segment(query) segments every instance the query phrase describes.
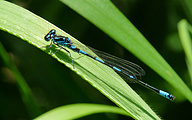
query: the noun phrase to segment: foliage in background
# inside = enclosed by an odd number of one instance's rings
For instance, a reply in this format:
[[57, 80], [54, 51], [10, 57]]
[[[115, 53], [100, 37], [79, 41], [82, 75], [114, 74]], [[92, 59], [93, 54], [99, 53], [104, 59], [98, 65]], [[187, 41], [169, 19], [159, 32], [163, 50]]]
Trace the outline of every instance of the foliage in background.
[[[57, 67], [56, 62], [51, 61], [50, 58], [45, 56], [41, 57], [44, 53], [34, 52], [36, 51], [31, 51], [32, 47], [27, 47], [27, 50], [26, 47], [27, 45], [23, 43], [23, 47], [21, 47], [22, 43], [18, 41], [14, 42], [15, 41], [4, 41], [3, 39], [7, 39], [6, 34], [5, 34], [2, 39], [3, 45], [4, 43], [6, 47], [11, 48], [16, 52], [16, 51], [20, 52], [20, 56], [18, 55], [17, 54], [18, 58], [21, 57], [21, 59], [25, 58], [24, 54], [28, 51], [29, 51], [27, 56], [31, 56], [24, 60], [26, 61], [19, 60], [23, 65], [24, 63], [24, 68], [22, 67], [20, 68], [25, 77], [29, 79], [27, 80], [31, 85], [32, 89], [36, 95], [38, 99], [40, 99], [42, 107], [49, 107], [44, 109], [47, 109], [54, 108], [61, 105], [65, 103], [67, 104], [67, 100], [71, 103], [73, 103], [72, 101], [74, 98], [74, 104], [80, 100], [80, 101], [84, 102], [90, 99], [91, 102], [96, 101], [94, 102], [98, 102], [97, 98], [98, 99], [100, 99], [103, 97], [89, 96], [95, 94], [93, 93], [89, 93], [83, 86], [81, 90], [79, 91], [84, 91], [85, 94], [83, 95], [85, 99], [84, 100], [78, 94], [83, 92], [76, 92], [79, 86], [82, 86], [82, 82], [78, 77], [78, 80], [75, 76], [76, 85], [69, 77], [69, 70], [65, 72], [64, 68], [60, 69]], [[54, 22], [52, 21], [62, 20], [54, 23], [57, 24], [61, 23], [61, 26], [63, 26], [63, 29], [69, 31], [70, 35], [74, 35], [81, 40], [87, 39], [87, 40], [91, 39], [91, 42], [95, 44], [97, 42], [99, 43], [99, 39], [103, 38], [102, 43], [103, 45], [106, 41], [106, 43], [109, 47], [109, 49], [113, 46], [117, 46], [116, 44], [112, 45], [112, 43], [107, 41], [106, 39], [110, 39], [102, 34], [100, 35], [93, 33], [89, 35], [84, 33], [90, 31], [90, 26], [89, 28], [90, 25], [86, 23], [82, 22], [84, 20], [82, 18], [76, 19], [72, 19], [71, 14], [69, 9], [64, 15], [61, 15], [67, 8], [62, 9], [62, 5], [57, 3], [57, 2], [52, 3], [50, 2], [46, 2], [48, 3], [44, 3], [45, 7], [45, 16], [49, 13], [48, 15], [50, 18], [51, 16], [50, 21]], [[157, 82], [156, 83], [157, 77], [158, 76], [155, 77], [154, 78], [152, 74], [148, 74], [148, 79], [155, 79], [154, 82], [161, 87], [163, 87], [162, 82], [163, 81]], [[153, 95], [155, 99], [155, 95], [149, 93], [146, 89], [138, 88], [138, 90], [141, 89], [142, 91], [146, 91], [148, 92], [140, 92], [140, 95], [146, 93], [146, 97], [143, 98]], [[157, 99], [150, 100], [152, 99], [150, 96], [149, 100], [151, 105], [152, 104], [156, 101], [160, 100], [161, 101], [165, 99], [163, 98], [157, 97]], [[33, 10], [37, 12], [39, 8], [41, 13], [44, 13], [42, 7], [36, 7], [38, 6], [34, 5], [36, 9]], [[47, 27], [43, 33], [46, 33], [52, 27], [48, 26]], [[174, 103], [167, 103], [169, 104], [164, 104], [164, 108], [169, 107], [171, 106], [169, 105]], [[46, 8], [49, 6], [50, 3], [51, 8], [50, 12], [48, 12]], [[162, 35], [160, 38], [156, 39], [155, 43], [156, 41], [158, 44], [158, 39], [163, 39]], [[94, 39], [89, 36], [94, 36], [96, 41], [95, 43]], [[47, 102], [52, 103], [50, 107], [46, 102]], [[63, 78], [65, 78], [65, 86], [63, 83]], [[70, 99], [66, 99], [66, 95], [71, 98]], [[119, 51], [119, 47], [117, 47], [118, 49], [118, 53], [120, 53], [121, 49]], [[80, 37], [81, 34], [84, 34], [84, 37]], [[157, 51], [163, 51], [164, 49], [163, 50], [162, 48]], [[54, 95], [53, 94], [57, 93], [54, 97], [50, 97]], [[96, 28], [92, 27], [94, 32]], [[52, 102], [50, 101], [61, 101], [59, 102]], [[158, 104], [154, 104], [153, 106], [158, 106]], [[158, 28], [160, 27], [160, 31], [162, 26], [156, 27]], [[50, 71], [46, 69], [50, 67]], [[35, 78], [39, 82], [34, 81]], [[44, 98], [48, 97], [48, 101]], [[74, 13], [72, 13], [76, 16], [79, 16]], [[46, 74], [46, 77], [41, 75]], [[147, 26], [150, 28], [151, 24]], [[36, 36], [32, 34], [31, 37]], [[66, 20], [65, 21], [64, 23], [62, 19]], [[8, 38], [11, 39], [17, 39], [15, 38]], [[190, 97], [190, 94], [186, 94], [186, 96], [189, 95]], [[171, 85], [167, 85], [168, 88]], [[180, 97], [176, 97], [180, 99], [182, 98]], [[65, 98], [66, 102], [63, 102]], [[38, 30], [36, 30], [41, 32], [43, 31]], [[131, 60], [130, 56], [128, 59]], [[175, 61], [171, 63], [174, 64]], [[48, 62], [50, 64], [45, 64]], [[68, 91], [66, 92], [64, 94], [64, 91]], [[30, 5], [33, 6], [33, 3]], [[24, 26], [27, 27], [31, 27], [29, 26]], [[34, 33], [32, 30], [31, 33]], [[153, 41], [150, 42], [153, 44]], [[37, 74], [37, 73], [41, 73], [42, 74]], [[140, 29], [142, 30], [142, 26]], [[38, 33], [38, 34], [42, 34], [42, 33]], [[70, 61], [68, 61], [69, 63], [70, 65]], [[51, 88], [56, 87], [53, 89]], [[178, 95], [175, 96], [179, 96], [179, 93]], [[103, 99], [102, 102], [100, 103], [103, 103]], [[162, 31], [159, 32], [162, 33]], [[169, 54], [169, 57], [171, 58]], [[61, 75], [61, 77], [58, 76]], [[162, 104], [161, 107], [163, 107]], [[56, 8], [58, 9], [53, 9]], [[80, 23], [82, 24], [77, 24]], [[143, 24], [146, 25], [148, 24]], [[157, 30], [156, 33], [158, 32]], [[141, 32], [144, 33], [146, 32]], [[100, 37], [103, 36], [105, 37]], [[82, 42], [85, 43], [87, 42]], [[159, 46], [161, 45], [160, 43]], [[34, 67], [37, 66], [36, 68]], [[183, 72], [178, 72], [181, 73]], [[176, 91], [175, 94], [177, 93]], [[97, 94], [99, 93], [94, 93]], [[159, 107], [155, 108], [156, 109]], [[170, 113], [169, 116], [170, 118]]]
[[191, 77], [191, 83], [192, 81], [192, 42], [190, 34], [192, 34], [192, 26], [185, 20], [181, 20], [178, 24], [178, 29], [180, 40], [182, 44], [186, 57], [186, 61], [190, 77]]

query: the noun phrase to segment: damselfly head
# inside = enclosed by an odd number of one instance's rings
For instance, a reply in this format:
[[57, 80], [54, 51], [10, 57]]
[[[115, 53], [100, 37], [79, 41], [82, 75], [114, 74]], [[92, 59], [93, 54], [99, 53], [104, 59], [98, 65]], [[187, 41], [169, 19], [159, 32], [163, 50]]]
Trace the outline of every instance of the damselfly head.
[[45, 35], [44, 39], [47, 41], [51, 41], [49, 40], [53, 39], [54, 35], [55, 37], [56, 31], [57, 30], [52, 29], [47, 35]]

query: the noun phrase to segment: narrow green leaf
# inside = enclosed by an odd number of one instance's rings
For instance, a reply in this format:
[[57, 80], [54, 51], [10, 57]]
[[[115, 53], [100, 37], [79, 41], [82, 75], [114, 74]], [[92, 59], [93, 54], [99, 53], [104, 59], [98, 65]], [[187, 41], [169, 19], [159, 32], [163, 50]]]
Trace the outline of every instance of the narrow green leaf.
[[[78, 74], [105, 95], [109, 98], [119, 106], [124, 109], [135, 119], [160, 119], [143, 100], [123, 81], [112, 69], [91, 59], [87, 57], [80, 57], [80, 55], [70, 50], [74, 59], [75, 65], [75, 69], [73, 69], [69, 55], [63, 50], [53, 55], [53, 57], [70, 68]], [[48, 33], [50, 29], [56, 29], [58, 33], [56, 34], [67, 36], [75, 42], [78, 42], [73, 37], [69, 35], [50, 23], [34, 14], [27, 10], [23, 8], [13, 4], [6, 1], [0, 1], [0, 29], [8, 32], [22, 39], [48, 53], [51, 52], [49, 48], [43, 48], [41, 47], [51, 44], [44, 40], [44, 36]], [[51, 49], [54, 50], [55, 46]]]
[[37, 116], [41, 113], [39, 108], [31, 92], [31, 90], [25, 81], [23, 77], [19, 71], [16, 67], [12, 62], [6, 51], [0, 41], [0, 55], [8, 68], [9, 69], [10, 69], [17, 82], [18, 88], [20, 92], [21, 96], [22, 99], [28, 111], [28, 112], [32, 119], [33, 118]]
[[184, 96], [191, 102], [192, 102], [192, 93], [191, 91], [176, 73], [171, 67], [164, 59], [155, 49], [146, 39], [132, 24], [112, 3], [110, 0], [61, 0], [62, 2], [81, 15], [87, 19], [119, 43], [136, 56], [156, 72], [163, 78], [179, 92]]
[[129, 114], [123, 110], [117, 107], [105, 105], [93, 104], [71, 104], [73, 105], [68, 105], [59, 107], [49, 111], [34, 119], [37, 120], [54, 120], [70, 120], [79, 118], [93, 114], [100, 113], [114, 113], [129, 116]]
[[[189, 67], [188, 66], [189, 70], [191, 76], [192, 75], [191, 71], [192, 67], [192, 44], [190, 35], [189, 31], [191, 27], [185, 19], [181, 20], [178, 24], [178, 31], [180, 39], [181, 42], [185, 53], [186, 54], [187, 64]], [[191, 79], [192, 81], [192, 78]]]

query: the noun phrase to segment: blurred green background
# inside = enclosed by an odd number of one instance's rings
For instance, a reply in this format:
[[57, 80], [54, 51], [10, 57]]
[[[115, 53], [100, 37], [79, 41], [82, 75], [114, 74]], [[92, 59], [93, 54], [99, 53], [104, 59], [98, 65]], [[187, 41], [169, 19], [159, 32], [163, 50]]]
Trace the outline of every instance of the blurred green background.
[[[91, 103], [111, 105], [116, 105], [68, 68], [40, 50], [20, 39], [0, 30], [0, 40], [25, 79], [32, 91], [38, 104], [43, 112], [47, 111], [60, 106], [77, 103]], [[149, 41], [172, 67], [190, 88], [192, 87], [185, 61], [185, 56], [177, 32], [177, 23], [183, 18], [187, 19], [190, 23], [192, 22], [184, 4], [182, 0], [157, 0], [153, 1], [149, 0], [117, 0], [111, 0], [115, 5], [138, 29]], [[178, 95], [175, 91], [171, 89], [165, 81], [143, 63], [101, 31], [81, 16], [66, 6], [59, 1], [46, 0], [46, 2], [43, 0], [12, 0], [12, 2], [27, 9], [52, 23], [87, 45], [133, 62], [144, 68], [147, 74], [142, 80], [162, 90], [168, 91], [174, 95]], [[24, 104], [21, 99], [21, 97], [15, 79], [0, 58], [0, 119], [4, 120], [13, 119], [19, 120], [20, 119], [31, 119]], [[137, 84], [129, 84], [151, 107], [154, 111], [164, 119], [187, 119], [191, 118], [191, 104], [183, 99], [177, 99], [173, 102], [172, 102]], [[133, 119], [131, 118], [115, 114], [103, 113], [88, 116], [80, 119], [110, 119], [114, 120], [119, 119]]]

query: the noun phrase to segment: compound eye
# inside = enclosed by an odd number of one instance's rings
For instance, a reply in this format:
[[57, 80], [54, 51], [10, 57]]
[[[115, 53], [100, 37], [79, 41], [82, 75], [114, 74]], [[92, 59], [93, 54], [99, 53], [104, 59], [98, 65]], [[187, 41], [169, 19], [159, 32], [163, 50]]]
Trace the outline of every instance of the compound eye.
[[51, 40], [50, 39], [49, 35], [47, 35], [43, 38], [47, 41]]
[[50, 34], [56, 35], [54, 34], [56, 34], [56, 30], [52, 29], [50, 32]]

